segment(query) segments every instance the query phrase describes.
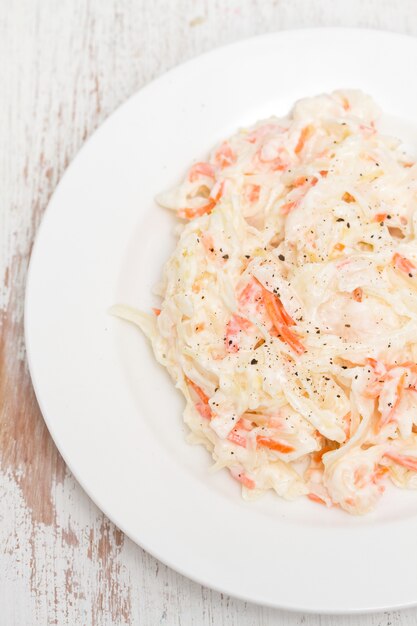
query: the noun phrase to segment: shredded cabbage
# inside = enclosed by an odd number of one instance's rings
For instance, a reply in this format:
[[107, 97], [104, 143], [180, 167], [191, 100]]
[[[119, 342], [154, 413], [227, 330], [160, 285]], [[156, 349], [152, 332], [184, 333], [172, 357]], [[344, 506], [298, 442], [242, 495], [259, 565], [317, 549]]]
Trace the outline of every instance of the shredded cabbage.
[[190, 440], [207, 446], [218, 468], [228, 467], [233, 478], [242, 483], [244, 495], [250, 497], [271, 489], [287, 500], [303, 495], [329, 506], [336, 505], [355, 515], [373, 510], [389, 478], [400, 487], [417, 488], [417, 165], [404, 152], [400, 142], [379, 132], [380, 111], [369, 96], [357, 91], [340, 91], [298, 101], [287, 118], [272, 118], [243, 129], [216, 147], [206, 162], [194, 163], [181, 184], [157, 200], [186, 220], [175, 251], [166, 266], [161, 310], [154, 319], [116, 311], [136, 322], [151, 339], [157, 359], [165, 365], [186, 398], [185, 420], [191, 432]]

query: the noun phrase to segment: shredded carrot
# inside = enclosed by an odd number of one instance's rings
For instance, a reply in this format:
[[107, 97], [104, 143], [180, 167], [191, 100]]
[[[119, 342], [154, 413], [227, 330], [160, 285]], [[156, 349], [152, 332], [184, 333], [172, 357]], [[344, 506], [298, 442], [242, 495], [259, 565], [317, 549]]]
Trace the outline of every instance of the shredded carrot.
[[157, 308], [152, 308], [153, 311], [156, 316], [159, 316], [161, 312], [161, 309]]
[[388, 467], [384, 466], [378, 466], [378, 467], [375, 471], [372, 477], [372, 481], [375, 485], [384, 475], [386, 475], [389, 471]]
[[200, 162], [195, 164], [190, 168], [188, 176], [190, 182], [194, 182], [201, 176], [205, 176], [210, 178], [214, 178], [214, 167], [210, 163], [204, 162]]
[[397, 410], [402, 398], [404, 390], [404, 384], [406, 376], [405, 373], [400, 376], [397, 385], [396, 394], [396, 398], [386, 420], [384, 420], [384, 423], [388, 423], [394, 416], [396, 411]]
[[252, 421], [247, 417], [251, 417], [247, 414], [244, 414], [248, 416], [246, 417], [242, 417], [237, 423], [235, 427], [248, 432], [251, 431], [252, 427]]
[[294, 188], [301, 187], [305, 185], [314, 186], [317, 184], [319, 178], [315, 177], [309, 178], [305, 176], [302, 176], [297, 178], [290, 185]]
[[354, 483], [356, 487], [360, 489], [364, 487], [366, 485], [366, 481], [367, 473], [366, 467], [362, 466], [361, 466], [357, 468], [356, 469], [354, 473]]
[[226, 350], [231, 353], [237, 352], [239, 350], [239, 346], [236, 340], [240, 332], [244, 332], [248, 330], [252, 325], [250, 321], [236, 314], [233, 314], [230, 319], [226, 326], [225, 338], [225, 342]]
[[292, 209], [296, 208], [311, 188], [317, 184], [319, 179], [315, 176], [310, 178], [303, 176], [297, 178], [291, 183], [291, 187], [294, 189], [300, 188], [300, 193], [297, 194], [298, 197], [283, 204], [281, 208], [282, 215], [287, 215]]
[[204, 418], [210, 419], [213, 417], [211, 409], [209, 405], [209, 398], [199, 386], [186, 376], [185, 379], [187, 383], [200, 399], [200, 403], [196, 403], [196, 408]]
[[260, 185], [251, 184], [247, 186], [247, 190], [246, 191], [248, 199], [251, 202], [256, 202], [259, 200], [260, 190]]
[[223, 182], [222, 182], [217, 193], [214, 197], [210, 197], [207, 203], [202, 206], [198, 208], [184, 208], [178, 210], [178, 217], [185, 218], [190, 220], [203, 215], [211, 212], [216, 205], [222, 195], [223, 191]]
[[368, 364], [374, 369], [376, 376], [381, 377], [385, 375], [387, 370], [387, 368], [384, 363], [373, 358], [370, 357], [365, 359], [365, 363]]
[[274, 317], [278, 322], [280, 324], [294, 325], [296, 323], [294, 321], [285, 309], [279, 297], [269, 291], [263, 287], [263, 297], [267, 308], [269, 308], [272, 313], [272, 317]]
[[259, 281], [255, 279], [249, 281], [241, 293], [239, 297], [239, 303], [244, 305], [250, 302], [258, 302], [262, 300], [262, 290], [263, 288]]
[[343, 251], [345, 249], [345, 245], [341, 243], [337, 243], [334, 247], [335, 250], [339, 251]]
[[208, 404], [206, 404], [202, 402], [199, 402], [195, 404], [196, 411], [197, 410], [202, 417], [209, 420], [213, 417], [212, 412]]
[[369, 357], [365, 359], [365, 362], [370, 365], [375, 369], [378, 365], [378, 361], [376, 359]]
[[305, 349], [298, 337], [294, 332], [289, 329], [289, 326], [295, 324], [294, 320], [290, 316], [285, 309], [280, 299], [275, 295], [270, 292], [261, 285], [264, 304], [268, 315], [276, 332], [281, 340], [287, 343], [296, 353], [300, 355], [304, 353]]
[[272, 171], [284, 171], [288, 166], [288, 162], [284, 160], [280, 157], [278, 157], [272, 161]]
[[348, 111], [350, 108], [350, 104], [347, 98], [343, 97], [342, 100], [343, 109], [346, 111]]
[[306, 494], [308, 495], [306, 496], [312, 501], [326, 506], [326, 502], [321, 498], [317, 495], [313, 493]]
[[205, 232], [203, 232], [201, 239], [204, 247], [207, 253], [207, 254], [212, 255], [215, 253], [214, 242], [212, 237], [209, 233]]
[[296, 146], [294, 152], [298, 155], [303, 149], [306, 142], [310, 137], [313, 133], [314, 129], [310, 124], [302, 129]]
[[242, 447], [246, 447], [246, 439], [235, 430], [237, 429], [233, 429], [228, 436], [227, 439], [232, 442]]
[[382, 222], [386, 220], [387, 218], [387, 213], [379, 213], [374, 216], [374, 221], [378, 222]]
[[413, 471], [417, 471], [417, 458], [389, 453], [384, 453], [386, 457], [394, 461], [395, 463]]
[[350, 411], [344, 415], [343, 419], [344, 425], [344, 429], [346, 436], [347, 439], [349, 439], [351, 435], [351, 420], [352, 416]]
[[342, 200], [347, 203], [351, 203], [356, 201], [354, 197], [348, 192], [345, 192], [342, 197]]
[[[377, 381], [373, 383], [369, 383], [366, 387], [364, 394], [366, 397], [375, 399], [379, 397], [381, 393], [382, 389], [382, 383], [378, 381]], [[378, 432], [378, 425], [377, 424], [374, 431]]]
[[209, 198], [209, 202], [200, 207], [195, 209], [193, 208], [187, 208], [179, 209], [178, 214], [179, 217], [188, 219], [190, 220], [196, 218], [194, 217], [199, 217], [207, 213], [210, 213], [216, 204], [216, 202], [213, 198]]
[[362, 288], [358, 287], [352, 293], [354, 300], [358, 302], [362, 302], [363, 295], [363, 291]]
[[187, 383], [195, 392], [203, 403], [208, 404], [209, 399], [208, 397], [200, 387], [190, 379], [187, 377], [185, 377]]
[[291, 186], [295, 188], [298, 187], [305, 185], [308, 181], [308, 178], [304, 177], [306, 176], [302, 176], [297, 178], [291, 183]]
[[289, 453], [295, 450], [293, 447], [264, 436], [257, 436], [256, 440], [258, 445], [265, 447], [271, 450], [276, 451], [283, 453]]
[[393, 367], [401, 367], [410, 369], [411, 372], [415, 374], [417, 374], [417, 364], [413, 362], [409, 361], [396, 365]]
[[281, 211], [283, 215], [287, 215], [292, 209], [296, 207], [297, 203], [296, 201], [290, 201], [281, 206]]
[[237, 158], [230, 146], [228, 142], [224, 142], [217, 151], [215, 155], [215, 159], [218, 164], [221, 168], [224, 168], [231, 165], [236, 162]]
[[249, 432], [251, 429], [251, 425], [248, 419], [241, 418], [237, 423], [233, 429], [229, 434], [227, 438], [234, 443], [242, 447], [246, 447], [246, 438], [239, 433], [239, 431], [244, 431]]
[[[323, 455], [329, 452], [334, 450], [334, 448], [330, 446], [325, 446], [318, 451], [314, 452], [312, 457], [315, 463], [322, 463], [322, 459]], [[319, 431], [316, 431], [316, 435], [321, 436], [320, 435]]]
[[398, 269], [408, 274], [412, 273], [416, 268], [416, 266], [408, 259], [404, 257], [397, 253], [395, 253], [392, 260], [394, 264], [397, 268]]
[[238, 469], [234, 468], [230, 470], [233, 477], [234, 478], [239, 482], [249, 489], [254, 489], [256, 485], [255, 482], [244, 473]]
[[323, 178], [327, 177], [328, 173], [328, 171], [326, 170], [322, 170], [319, 172], [320, 174]]

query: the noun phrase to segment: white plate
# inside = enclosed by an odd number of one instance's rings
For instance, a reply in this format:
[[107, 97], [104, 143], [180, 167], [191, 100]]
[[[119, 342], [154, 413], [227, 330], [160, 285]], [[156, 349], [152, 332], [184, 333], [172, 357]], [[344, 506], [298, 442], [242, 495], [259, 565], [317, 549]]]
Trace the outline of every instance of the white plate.
[[375, 514], [358, 519], [336, 510], [327, 510], [305, 499], [289, 504], [270, 494], [254, 504], [242, 501], [238, 486], [225, 473], [209, 474], [210, 458], [203, 449], [186, 445], [181, 417], [182, 401], [165, 372], [156, 365], [144, 337], [132, 327], [106, 314], [112, 304], [121, 301], [147, 310], [155, 302], [150, 292], [174, 244], [172, 216], [154, 204], [154, 195], [180, 179], [192, 159], [202, 157], [213, 144], [242, 125], [266, 116], [285, 113], [297, 98], [343, 87], [359, 87], [373, 95], [386, 111], [404, 120], [404, 129], [416, 133], [417, 85], [412, 71], [417, 65], [417, 40], [374, 31], [319, 29], [266, 35], [216, 50], [173, 70], [135, 95], [98, 130], [68, 169], [52, 199], [41, 226], [31, 260], [26, 303], [26, 339], [31, 372], [38, 400], [53, 438], [75, 476], [99, 507], [136, 542], [171, 567], [210, 587], [258, 603], [304, 611], [337, 612], [378, 610], [417, 604], [417, 494], [391, 489]]

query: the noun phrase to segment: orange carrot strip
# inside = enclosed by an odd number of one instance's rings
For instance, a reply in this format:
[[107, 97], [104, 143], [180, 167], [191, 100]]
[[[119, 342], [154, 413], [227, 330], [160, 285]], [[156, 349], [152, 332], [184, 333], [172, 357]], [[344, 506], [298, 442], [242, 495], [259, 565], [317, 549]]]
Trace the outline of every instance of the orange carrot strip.
[[363, 295], [363, 291], [362, 288], [358, 287], [352, 293], [354, 300], [358, 302], [362, 302]]
[[231, 165], [236, 162], [237, 158], [230, 146], [228, 142], [224, 142], [217, 151], [215, 155], [215, 159], [218, 164], [223, 168]]
[[292, 348], [295, 353], [299, 355], [303, 354], [306, 350], [302, 343], [300, 341], [296, 334], [291, 331], [288, 327], [284, 326], [279, 329], [279, 337]]
[[237, 429], [233, 429], [229, 434], [227, 438], [230, 441], [242, 447], [246, 447], [246, 439], [235, 430]]
[[203, 417], [209, 419], [213, 416], [211, 409], [209, 405], [209, 398], [199, 386], [186, 376], [185, 379], [187, 383], [193, 390], [199, 398], [201, 402], [196, 404], [197, 409]]
[[305, 176], [303, 176], [296, 178], [290, 185], [294, 188], [301, 187], [305, 185], [314, 186], [318, 183], [318, 179], [316, 176], [309, 178]]
[[301, 176], [294, 180], [293, 181], [291, 184], [292, 187], [299, 187], [304, 185], [308, 182], [308, 178], [304, 177], [306, 176]]
[[396, 398], [386, 420], [383, 421], [382, 425], [384, 425], [390, 421], [394, 417], [396, 410], [397, 410], [402, 398], [404, 390], [404, 382], [406, 377], [405, 373], [400, 376], [397, 385], [396, 394]]
[[385, 466], [378, 466], [378, 467], [375, 471], [372, 477], [372, 482], [375, 484], [385, 475], [389, 472], [389, 469]]
[[[322, 459], [323, 455], [329, 452], [334, 450], [334, 448], [330, 446], [324, 446], [324, 447], [320, 449], [320, 450], [313, 453], [312, 457], [315, 463], [322, 463]], [[317, 430], [316, 433], [318, 433], [319, 434]]]
[[378, 222], [382, 222], [386, 220], [387, 218], [387, 213], [379, 213], [374, 216], [374, 221]]
[[281, 206], [281, 211], [283, 215], [287, 215], [292, 209], [296, 207], [297, 203], [296, 201], [290, 201]]
[[350, 411], [344, 415], [343, 419], [344, 425], [344, 429], [346, 436], [347, 439], [349, 439], [351, 435], [350, 431], [351, 427], [351, 422], [352, 416]]
[[370, 357], [365, 359], [365, 363], [369, 365], [373, 368], [376, 375], [380, 378], [385, 377], [386, 373], [390, 366], [386, 366], [382, 361], [379, 361], [373, 358]]
[[396, 367], [402, 367], [410, 369], [410, 371], [414, 373], [415, 374], [417, 374], [417, 364], [413, 362], [409, 361], [406, 362], [402, 363], [401, 363], [395, 366]]
[[152, 308], [153, 311], [156, 316], [159, 316], [161, 312], [161, 309], [157, 308]]
[[278, 296], [270, 292], [265, 288], [263, 286], [263, 296], [267, 307], [270, 306], [273, 311], [274, 317], [282, 323], [289, 325], [294, 325], [295, 323], [291, 316], [287, 312]]
[[210, 213], [216, 204], [216, 202], [214, 199], [210, 199], [209, 202], [198, 208], [187, 208], [179, 209], [178, 214], [179, 217], [188, 219], [190, 220], [203, 215], [207, 213]]
[[392, 260], [395, 266], [400, 270], [408, 274], [412, 272], [412, 270], [416, 269], [416, 267], [411, 261], [397, 253], [395, 253]]
[[263, 289], [263, 298], [268, 315], [280, 338], [290, 346], [296, 353], [300, 355], [304, 353], [305, 349], [296, 334], [289, 329], [287, 325], [294, 325], [294, 322], [286, 311], [278, 297], [273, 294], [264, 288]]
[[261, 436], [257, 436], [256, 440], [258, 445], [265, 447], [271, 450], [277, 451], [283, 453], [289, 453], [295, 450], [293, 447], [283, 443], [279, 442], [267, 437]]
[[200, 387], [190, 379], [186, 377], [185, 376], [187, 384], [193, 389], [203, 403], [208, 404], [209, 400], [209, 398], [208, 397]]
[[275, 171], [283, 171], [288, 168], [288, 163], [281, 158], [282, 157], [278, 157], [272, 161], [272, 170]]
[[254, 489], [256, 485], [254, 481], [250, 478], [242, 471], [236, 468], [231, 468], [231, 475], [239, 482], [249, 489]]
[[311, 125], [304, 127], [301, 131], [297, 144], [294, 151], [297, 156], [302, 150], [306, 142], [313, 132], [313, 129]]
[[342, 200], [347, 203], [350, 203], [355, 202], [355, 198], [348, 192], [345, 192], [342, 197]]
[[393, 454], [391, 453], [384, 453], [386, 457], [392, 460], [396, 463], [404, 467], [413, 471], [417, 471], [417, 458]]
[[248, 199], [251, 202], [255, 202], [259, 200], [260, 190], [260, 185], [252, 184], [251, 184], [247, 186], [247, 190], [246, 191]]
[[210, 163], [204, 162], [198, 162], [191, 167], [189, 171], [188, 175], [190, 182], [194, 182], [196, 180], [201, 176], [205, 176], [210, 178], [214, 178], [214, 167]]
[[184, 208], [178, 210], [178, 216], [182, 218], [191, 219], [201, 216], [207, 213], [210, 213], [217, 203], [222, 195], [224, 185], [222, 181], [215, 197], [210, 197], [208, 203], [196, 209], [192, 208]]
[[302, 176], [294, 180], [291, 185], [294, 189], [297, 188], [304, 187], [303, 192], [296, 200], [292, 200], [285, 203], [281, 206], [281, 211], [283, 215], [287, 214], [300, 203], [308, 192], [310, 188], [315, 186], [318, 182], [319, 179], [315, 176], [311, 178], [307, 178]]
[[246, 447], [246, 438], [240, 435], [238, 431], [241, 430], [248, 432], [251, 430], [251, 425], [248, 419], [241, 418], [237, 423], [227, 438], [234, 443], [243, 447]]
[[205, 404], [201, 402], [197, 402], [195, 405], [196, 410], [197, 410], [202, 417], [209, 420], [213, 417], [212, 412], [208, 404]]
[[230, 319], [226, 326], [225, 339], [225, 345], [227, 351], [233, 353], [239, 351], [239, 346], [235, 339], [238, 337], [239, 332], [244, 332], [248, 330], [252, 325], [250, 321], [236, 314], [233, 314]]
[[326, 506], [326, 502], [321, 498], [315, 494], [314, 493], [310, 493], [306, 495], [309, 499], [315, 502]]

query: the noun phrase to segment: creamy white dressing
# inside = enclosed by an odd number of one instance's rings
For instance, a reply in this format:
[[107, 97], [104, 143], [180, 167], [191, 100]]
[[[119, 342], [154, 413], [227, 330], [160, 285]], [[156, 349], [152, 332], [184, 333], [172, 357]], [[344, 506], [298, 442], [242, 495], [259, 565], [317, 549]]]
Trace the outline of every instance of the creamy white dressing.
[[242, 485], [247, 498], [271, 489], [286, 499], [308, 494], [311, 499], [360, 515], [375, 507], [389, 477], [397, 486], [417, 487], [417, 323], [417, 166], [405, 156], [399, 142], [378, 132], [379, 110], [370, 97], [358, 91], [344, 91], [301, 100], [287, 118], [265, 120], [241, 130], [214, 149], [206, 162], [192, 164], [185, 180], [173, 190], [158, 197], [159, 202], [185, 219], [176, 250], [165, 267], [160, 314], [153, 318], [118, 308], [117, 313], [137, 323], [151, 340], [157, 359], [166, 366], [187, 399], [185, 418], [194, 442], [204, 443], [213, 455], [216, 468], [226, 467]]

